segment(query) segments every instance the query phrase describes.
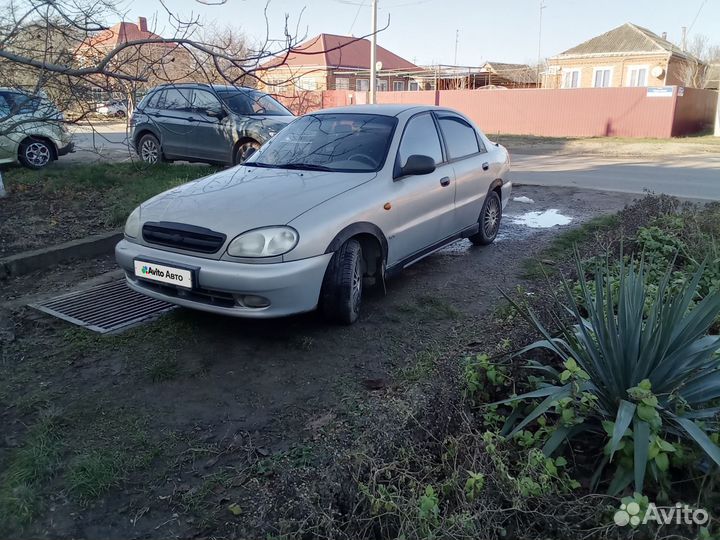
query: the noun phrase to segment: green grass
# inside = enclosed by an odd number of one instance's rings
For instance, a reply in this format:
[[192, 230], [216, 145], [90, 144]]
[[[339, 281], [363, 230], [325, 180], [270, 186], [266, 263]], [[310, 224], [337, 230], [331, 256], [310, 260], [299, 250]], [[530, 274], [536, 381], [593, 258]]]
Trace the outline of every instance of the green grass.
[[24, 445], [11, 454], [4, 471], [0, 476], [0, 532], [16, 530], [30, 522], [41, 508], [41, 491], [43, 484], [53, 476], [58, 468], [61, 449], [60, 419], [52, 414], [45, 414], [29, 430], [26, 436]]
[[557, 236], [546, 249], [541, 252], [537, 257], [525, 259], [522, 264], [523, 276], [527, 279], [537, 279], [546, 274], [554, 273], [554, 267], [541, 261], [564, 261], [572, 256], [575, 245], [584, 241], [599, 233], [610, 231], [620, 223], [617, 215], [611, 214], [594, 218], [576, 228], [571, 229]]
[[6, 187], [12, 195], [21, 195], [25, 191], [37, 189], [59, 201], [65, 200], [69, 204], [93, 204], [96, 210], [101, 210], [100, 218], [108, 226], [120, 226], [132, 210], [140, 203], [163, 191], [217, 171], [217, 168], [207, 166], [162, 164], [151, 166], [139, 163], [64, 164], [58, 163], [39, 171], [20, 168], [11, 168], [4, 176]]

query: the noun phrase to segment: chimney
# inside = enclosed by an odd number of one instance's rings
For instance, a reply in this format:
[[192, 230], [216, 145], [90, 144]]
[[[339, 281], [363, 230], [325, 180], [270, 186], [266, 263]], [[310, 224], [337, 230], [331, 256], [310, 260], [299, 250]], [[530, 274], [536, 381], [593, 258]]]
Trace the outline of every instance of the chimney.
[[681, 26], [681, 48], [684, 53], [686, 51], [687, 33], [687, 27], [683, 26], [682, 28]]
[[662, 32], [661, 37], [663, 38], [661, 39], [667, 40], [667, 32]]
[[138, 20], [138, 26], [141, 32], [146, 32], [148, 31], [147, 24], [147, 18], [145, 17], [139, 17]]

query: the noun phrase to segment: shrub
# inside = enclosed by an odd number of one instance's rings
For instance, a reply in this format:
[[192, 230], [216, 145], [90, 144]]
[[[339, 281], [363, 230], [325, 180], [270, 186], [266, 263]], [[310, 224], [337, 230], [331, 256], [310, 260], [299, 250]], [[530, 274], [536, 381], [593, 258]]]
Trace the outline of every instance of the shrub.
[[[703, 262], [690, 278], [671, 287], [672, 265], [668, 266], [658, 287], [650, 287], [644, 261], [620, 261], [617, 281], [609, 279], [612, 273], [609, 256], [601, 263], [595, 262], [593, 291], [581, 278], [579, 300], [575, 298], [568, 282], [564, 281], [567, 305], [573, 324], [567, 326], [554, 338], [531, 309], [523, 312], [545, 338], [523, 349], [522, 353], [537, 349], [548, 349], [563, 361], [564, 370], [533, 362], [529, 365], [555, 381], [551, 384], [546, 381], [536, 390], [504, 400], [498, 404], [534, 399], [543, 399], [516, 425], [514, 413], [504, 431], [514, 435], [538, 418], [555, 410], [558, 421], [543, 450], [549, 456], [566, 441], [578, 436], [595, 434], [608, 440], [603, 458], [594, 477], [595, 486], [604, 468], [619, 453], [615, 475], [609, 491], [617, 493], [634, 481], [636, 491], [641, 492], [648, 468], [656, 479], [663, 477], [676, 447], [670, 441], [692, 441], [702, 449], [707, 457], [720, 465], [720, 449], [705, 432], [717, 431], [717, 401], [720, 396], [720, 338], [708, 335], [708, 330], [720, 312], [720, 293], [715, 289], [697, 302], [697, 291], [705, 270]], [[576, 264], [579, 277], [586, 274], [577, 252]]]

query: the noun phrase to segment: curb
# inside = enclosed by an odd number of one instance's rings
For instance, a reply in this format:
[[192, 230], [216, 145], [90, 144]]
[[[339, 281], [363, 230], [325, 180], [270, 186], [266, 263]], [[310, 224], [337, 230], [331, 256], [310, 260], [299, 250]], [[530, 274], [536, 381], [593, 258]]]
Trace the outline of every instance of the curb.
[[111, 253], [116, 245], [123, 237], [123, 231], [114, 231], [67, 242], [62, 244], [16, 254], [0, 260], [0, 279], [15, 276], [23, 275], [37, 270], [44, 269], [75, 258], [86, 258]]

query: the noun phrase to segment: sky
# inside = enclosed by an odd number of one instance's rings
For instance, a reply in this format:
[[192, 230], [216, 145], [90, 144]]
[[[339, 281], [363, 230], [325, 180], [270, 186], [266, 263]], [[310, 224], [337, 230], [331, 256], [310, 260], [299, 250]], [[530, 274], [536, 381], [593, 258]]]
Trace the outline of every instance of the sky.
[[[669, 40], [680, 43], [681, 26], [687, 26], [690, 40], [694, 34], [706, 34], [714, 44], [720, 44], [720, 0], [542, 0], [542, 31], [540, 35], [540, 0], [378, 0], [378, 27], [390, 26], [378, 35], [378, 44], [419, 65], [450, 64], [477, 66], [487, 61], [529, 63], [537, 63], [539, 37], [541, 57], [551, 56], [629, 21], [658, 33], [667, 32]], [[362, 36], [371, 33], [370, 0], [270, 0], [267, 6], [267, 21], [270, 39], [282, 39], [286, 14], [293, 34], [310, 37], [322, 33]], [[225, 5], [210, 5], [218, 0], [165, 0], [168, 8], [186, 17], [197, 15], [205, 22], [232, 26], [243, 33], [252, 41], [263, 42], [266, 35], [265, 0], [226, 0]], [[124, 0], [125, 20], [132, 20], [142, 15], [152, 20], [159, 34], [172, 28], [158, 0]], [[457, 61], [454, 60], [457, 34]]]

